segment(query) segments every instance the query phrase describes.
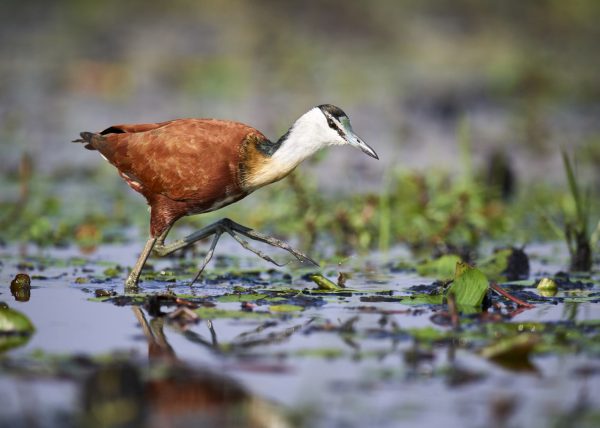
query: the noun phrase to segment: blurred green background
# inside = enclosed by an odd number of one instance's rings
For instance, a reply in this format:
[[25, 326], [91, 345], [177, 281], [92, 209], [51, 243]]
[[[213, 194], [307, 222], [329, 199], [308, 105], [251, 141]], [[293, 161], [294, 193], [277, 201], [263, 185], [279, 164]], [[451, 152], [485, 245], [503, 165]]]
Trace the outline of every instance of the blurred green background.
[[[323, 230], [339, 244], [335, 248], [385, 248], [392, 243], [471, 245], [486, 237], [518, 243], [558, 235], [551, 222], [559, 223], [576, 209], [569, 199], [559, 148], [574, 155], [585, 184], [595, 190], [600, 182], [600, 54], [600, 2], [594, 0], [482, 1], [471, 0], [289, 1], [264, 0], [192, 1], [3, 0], [0, 21], [0, 163], [2, 170], [1, 239], [61, 244], [73, 240], [99, 242], [120, 239], [119, 226], [136, 224], [144, 235], [147, 221], [143, 203], [96, 154], [69, 143], [82, 130], [96, 131], [116, 123], [151, 122], [180, 117], [219, 117], [250, 123], [275, 140], [307, 109], [321, 103], [335, 103], [348, 113], [358, 134], [378, 151], [382, 161], [376, 162], [351, 149], [332, 149], [300, 169], [292, 179], [266, 189], [226, 211], [238, 220], [282, 233], [302, 233], [305, 246], [314, 246]], [[497, 177], [488, 178], [499, 162], [508, 170], [512, 186], [507, 193]], [[208, 221], [205, 215], [193, 222], [194, 226]]]

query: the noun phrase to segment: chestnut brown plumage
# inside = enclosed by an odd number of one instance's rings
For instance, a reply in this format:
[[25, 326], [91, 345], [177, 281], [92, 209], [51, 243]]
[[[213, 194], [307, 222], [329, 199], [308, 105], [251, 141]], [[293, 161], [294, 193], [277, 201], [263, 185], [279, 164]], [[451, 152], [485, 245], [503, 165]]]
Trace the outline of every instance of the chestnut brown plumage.
[[73, 141], [84, 143], [86, 149], [99, 151], [117, 170], [130, 187], [144, 196], [150, 206], [150, 237], [125, 285], [132, 287], [137, 285], [142, 267], [153, 248], [158, 255], [165, 255], [214, 234], [210, 249], [198, 274], [196, 280], [212, 256], [217, 242], [222, 233], [228, 233], [243, 246], [266, 260], [275, 263], [270, 257], [249, 245], [240, 235], [287, 250], [299, 260], [315, 263], [312, 259], [281, 241], [261, 234], [226, 218], [172, 244], [165, 245], [164, 240], [172, 225], [183, 216], [209, 212], [238, 201], [260, 187], [285, 177], [304, 159], [326, 145], [351, 144], [376, 159], [376, 153], [353, 133], [349, 120], [342, 110], [332, 105], [322, 105], [312, 109], [295, 122], [288, 132], [276, 142], [272, 142], [256, 129], [238, 122], [209, 119], [180, 119], [157, 123], [113, 125], [99, 133], [81, 132], [81, 138]]

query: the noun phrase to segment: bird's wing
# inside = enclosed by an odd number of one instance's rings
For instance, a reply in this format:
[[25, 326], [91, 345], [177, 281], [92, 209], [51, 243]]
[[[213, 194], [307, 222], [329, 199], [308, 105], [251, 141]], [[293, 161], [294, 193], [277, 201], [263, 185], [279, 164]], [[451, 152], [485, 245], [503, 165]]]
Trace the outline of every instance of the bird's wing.
[[171, 121], [159, 122], [160, 123], [137, 124], [125, 124], [113, 125], [99, 133], [102, 135], [114, 134], [127, 133], [133, 133], [144, 132], [156, 129], [161, 127], [166, 126], [176, 121], [171, 119]]
[[228, 198], [234, 199], [242, 193], [239, 174], [242, 146], [249, 136], [255, 135], [261, 138], [266, 139], [260, 132], [251, 127], [235, 122], [206, 119], [181, 119], [159, 124], [123, 125], [108, 128], [104, 134], [94, 146], [125, 176], [128, 182], [141, 186], [147, 192], [164, 195], [173, 200], [187, 200], [210, 203]]

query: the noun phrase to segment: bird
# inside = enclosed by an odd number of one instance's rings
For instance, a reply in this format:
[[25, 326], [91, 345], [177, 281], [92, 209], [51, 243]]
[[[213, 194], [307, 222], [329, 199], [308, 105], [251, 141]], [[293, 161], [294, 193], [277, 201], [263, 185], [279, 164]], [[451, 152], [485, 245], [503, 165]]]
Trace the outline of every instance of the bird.
[[227, 233], [245, 248], [271, 263], [280, 265], [266, 254], [250, 245], [243, 237], [268, 244], [287, 251], [300, 261], [319, 265], [313, 259], [280, 240], [260, 233], [228, 218], [224, 218], [172, 243], [165, 244], [165, 240], [174, 223], [182, 217], [214, 211], [238, 201], [262, 187], [280, 180], [292, 172], [301, 162], [321, 149], [329, 146], [348, 145], [357, 148], [372, 158], [379, 159], [375, 151], [354, 133], [347, 113], [332, 104], [322, 104], [310, 109], [294, 122], [287, 132], [274, 142], [253, 127], [236, 121], [199, 118], [178, 119], [155, 123], [113, 125], [99, 132], [81, 132], [75, 143], [83, 143], [86, 149], [99, 152], [103, 158], [113, 165], [130, 188], [144, 196], [150, 208], [150, 232], [148, 240], [125, 282], [125, 289], [137, 289], [142, 269], [151, 253], [164, 256], [191, 245], [200, 240], [213, 236], [209, 249], [192, 284], [197, 280], [211, 259], [221, 234]]

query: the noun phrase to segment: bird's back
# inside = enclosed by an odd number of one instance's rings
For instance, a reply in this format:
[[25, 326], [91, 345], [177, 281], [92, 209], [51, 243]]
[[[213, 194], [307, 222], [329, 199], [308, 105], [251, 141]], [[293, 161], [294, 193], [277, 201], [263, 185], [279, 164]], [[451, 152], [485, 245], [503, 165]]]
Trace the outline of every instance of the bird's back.
[[246, 196], [251, 191], [243, 186], [244, 165], [249, 146], [255, 146], [257, 142], [268, 141], [265, 136], [254, 128], [237, 122], [211, 119], [179, 119], [165, 122], [146, 124], [124, 124], [112, 126], [99, 133], [81, 133], [82, 139], [75, 141], [87, 143], [86, 148], [99, 151], [110, 163], [114, 165], [130, 187], [145, 196], [151, 208], [151, 228], [154, 234], [159, 232], [182, 216], [212, 211], [232, 203]]
[[146, 196], [150, 194], [160, 194], [177, 201], [187, 201], [210, 205], [225, 197], [237, 197], [242, 191], [240, 183], [240, 159], [245, 142], [254, 135], [265, 138], [262, 134], [252, 127], [236, 122], [207, 119], [180, 119], [171, 121], [153, 124], [128, 124], [111, 126], [92, 138], [91, 145], [115, 166], [133, 188]]

